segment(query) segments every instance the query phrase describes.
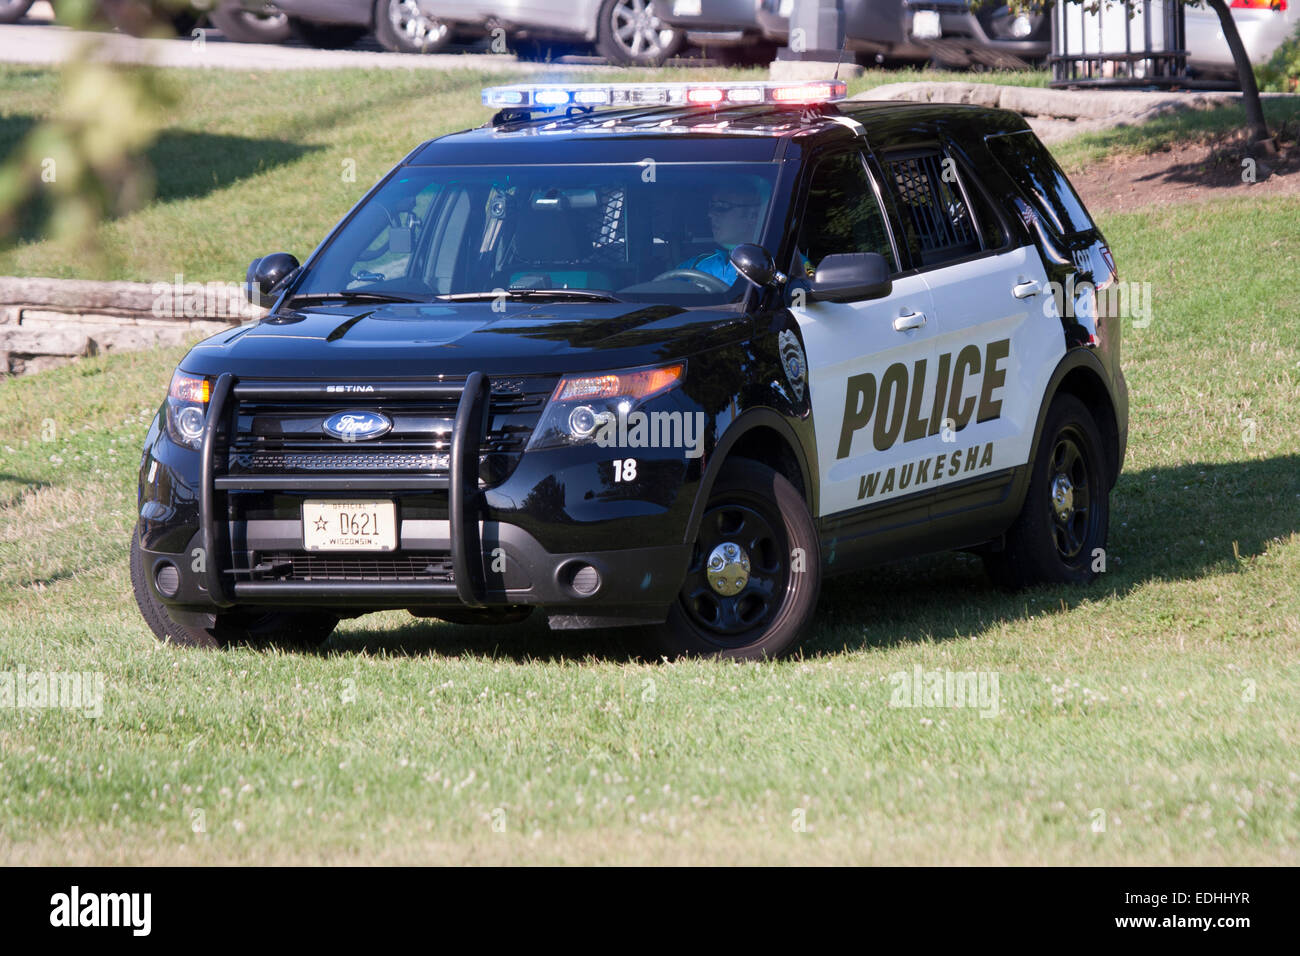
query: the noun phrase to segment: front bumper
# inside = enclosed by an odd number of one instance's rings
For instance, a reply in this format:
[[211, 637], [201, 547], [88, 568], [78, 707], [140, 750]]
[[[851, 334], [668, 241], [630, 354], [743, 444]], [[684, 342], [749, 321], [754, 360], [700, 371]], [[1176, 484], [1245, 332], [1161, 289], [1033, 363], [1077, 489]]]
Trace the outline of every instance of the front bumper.
[[[222, 464], [235, 407], [242, 401], [295, 398], [293, 385], [237, 381], [230, 373], [217, 378], [199, 452], [177, 446], [160, 429], [145, 457], [141, 499], [141, 547], [150, 586], [160, 601], [182, 612], [212, 612], [237, 606], [307, 606], [361, 612], [391, 608], [424, 609], [529, 605], [543, 607], [558, 627], [567, 619], [609, 624], [662, 621], [679, 590], [691, 549], [683, 540], [702, 464], [670, 449], [642, 449], [640, 467], [647, 480], [635, 495], [601, 481], [617, 452], [608, 448], [527, 454], [511, 476], [494, 487], [480, 486], [480, 442], [491, 392], [487, 378], [476, 371], [463, 383], [420, 385], [419, 392], [457, 400], [447, 471], [413, 474], [227, 474]], [[333, 496], [392, 498], [400, 520], [396, 552], [304, 552], [300, 499]], [[303, 385], [302, 394], [319, 392], [319, 385]]]
[[[978, 17], [967, 8], [921, 2], [909, 4], [904, 13], [904, 33], [914, 44], [930, 52], [934, 58], [953, 66], [967, 66], [978, 64], [1001, 69], [1022, 69], [1032, 63], [1044, 61], [1051, 51], [1050, 19], [1044, 17], [1030, 36], [1023, 39], [1003, 38], [994, 35]], [[933, 38], [922, 38], [914, 35], [914, 18], [918, 11], [938, 11], [941, 36]]]

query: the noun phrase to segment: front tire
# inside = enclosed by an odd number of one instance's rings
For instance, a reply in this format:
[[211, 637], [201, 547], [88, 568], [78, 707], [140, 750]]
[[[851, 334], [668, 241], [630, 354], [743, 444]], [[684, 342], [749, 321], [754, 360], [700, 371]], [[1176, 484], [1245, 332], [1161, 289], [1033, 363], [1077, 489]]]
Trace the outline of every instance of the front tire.
[[821, 574], [819, 544], [816, 527], [801, 495], [785, 476], [760, 463], [742, 458], [727, 462], [712, 489], [683, 585], [665, 623], [649, 629], [658, 653], [667, 657], [706, 656], [746, 660], [781, 657], [792, 649], [813, 617], [819, 595]]
[[659, 66], [682, 49], [685, 43], [685, 34], [662, 23], [654, 13], [654, 0], [603, 0], [598, 13], [596, 44], [597, 52], [612, 64], [628, 66]]
[[1028, 490], [1020, 514], [1007, 533], [1004, 550], [986, 555], [985, 562], [990, 575], [1000, 584], [1014, 588], [1045, 584], [1088, 584], [1097, 578], [1097, 560], [1107, 541], [1109, 514], [1109, 476], [1101, 433], [1087, 407], [1072, 394], [1056, 395], [1046, 417], [1037, 455], [1033, 463]]
[[452, 31], [448, 24], [423, 12], [415, 0], [376, 0], [374, 11], [375, 34], [379, 43], [388, 51], [417, 54], [435, 53], [445, 49], [452, 39]]
[[177, 621], [150, 588], [137, 529], [132, 538], [130, 549], [130, 574], [135, 600], [149, 628], [160, 641], [186, 647], [213, 649], [242, 644], [267, 645], [291, 649], [312, 649], [324, 642], [337, 625], [339, 618], [329, 613], [267, 610], [237, 611], [198, 615], [189, 623]]

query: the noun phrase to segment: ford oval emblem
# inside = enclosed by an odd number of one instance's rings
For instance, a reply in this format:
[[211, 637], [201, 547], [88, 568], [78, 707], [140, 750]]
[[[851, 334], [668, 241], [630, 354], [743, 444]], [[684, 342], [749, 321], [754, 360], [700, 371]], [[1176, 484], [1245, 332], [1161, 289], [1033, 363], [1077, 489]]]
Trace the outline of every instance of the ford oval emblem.
[[381, 412], [349, 410], [336, 413], [325, 420], [322, 427], [325, 433], [335, 438], [345, 441], [359, 441], [377, 438], [387, 433], [392, 427], [392, 421]]

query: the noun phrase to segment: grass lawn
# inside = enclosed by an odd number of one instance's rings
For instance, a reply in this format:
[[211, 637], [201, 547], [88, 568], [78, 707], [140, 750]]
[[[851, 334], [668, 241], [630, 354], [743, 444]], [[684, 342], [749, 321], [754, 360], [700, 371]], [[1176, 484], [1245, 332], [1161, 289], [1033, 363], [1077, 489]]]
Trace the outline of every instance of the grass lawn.
[[[320, 655], [248, 650], [198, 654], [156, 644], [133, 606], [126, 565], [141, 441], [180, 350], [120, 354], [0, 383], [0, 671], [100, 671], [106, 683], [102, 717], [54, 709], [0, 708], [0, 859], [13, 863], [469, 862], [1300, 863], [1300, 427], [1300, 319], [1287, 278], [1300, 267], [1300, 202], [1243, 198], [1108, 216], [1102, 222], [1125, 279], [1153, 284], [1154, 322], [1125, 330], [1125, 362], [1132, 398], [1129, 458], [1114, 496], [1107, 574], [1091, 589], [1045, 588], [1012, 596], [991, 589], [976, 561], [956, 554], [918, 560], [828, 582], [802, 658], [773, 664], [638, 663], [617, 634], [551, 634], [541, 621], [484, 630], [421, 622], [397, 611], [344, 622]], [[414, 137], [387, 124], [434, 102], [399, 73], [414, 99], [362, 119], [363, 84], [337, 92], [333, 123], [284, 133], [317, 146], [276, 166], [243, 174], [236, 208], [223, 207], [226, 187], [163, 203], [107, 228], [111, 240], [205, 247], [227, 274], [247, 256], [222, 245], [304, 250], [363, 184], [334, 184], [341, 155], [386, 168]], [[892, 674], [920, 668], [997, 674], [1001, 711], [891, 707]], [[304, 211], [283, 184], [310, 176], [319, 202]], [[248, 89], [251, 130], [269, 129], [274, 111]], [[439, 114], [448, 129], [479, 117], [472, 106]], [[280, 92], [311, 79], [273, 75], [264, 80]], [[236, 115], [241, 86], [219, 100]], [[37, 245], [9, 254], [34, 265]], [[211, 135], [239, 135], [211, 121]]]

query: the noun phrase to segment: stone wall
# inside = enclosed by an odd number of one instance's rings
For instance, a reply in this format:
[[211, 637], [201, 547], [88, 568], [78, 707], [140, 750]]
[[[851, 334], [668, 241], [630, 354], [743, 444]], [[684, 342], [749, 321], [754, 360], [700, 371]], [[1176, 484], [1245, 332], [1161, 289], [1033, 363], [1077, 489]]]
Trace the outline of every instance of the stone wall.
[[240, 288], [229, 284], [186, 285], [178, 281], [147, 283], [30, 278], [0, 277], [0, 376], [24, 374], [65, 364], [87, 355], [184, 343], [260, 317], [265, 310], [249, 305]]

